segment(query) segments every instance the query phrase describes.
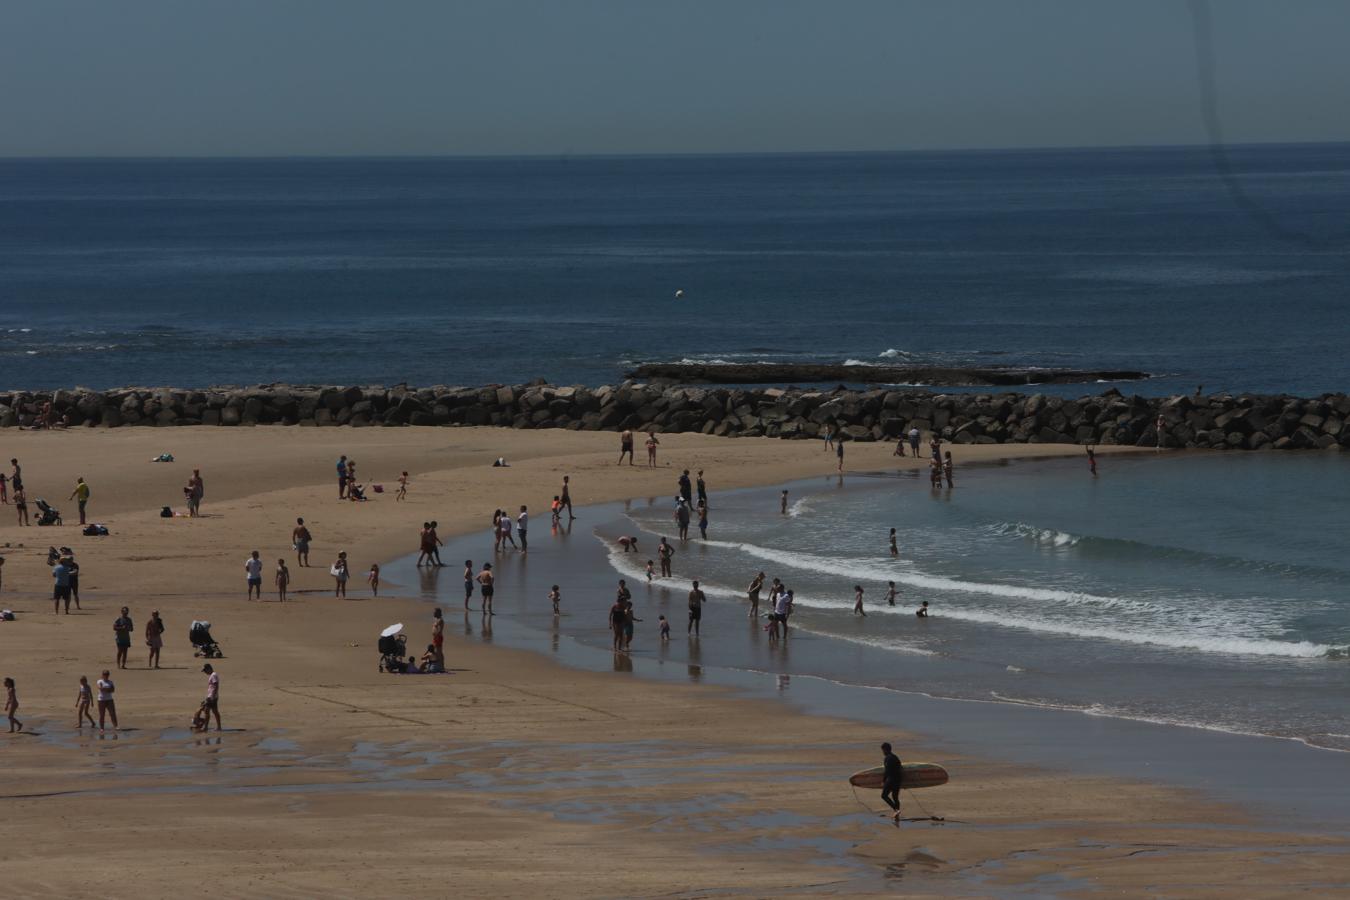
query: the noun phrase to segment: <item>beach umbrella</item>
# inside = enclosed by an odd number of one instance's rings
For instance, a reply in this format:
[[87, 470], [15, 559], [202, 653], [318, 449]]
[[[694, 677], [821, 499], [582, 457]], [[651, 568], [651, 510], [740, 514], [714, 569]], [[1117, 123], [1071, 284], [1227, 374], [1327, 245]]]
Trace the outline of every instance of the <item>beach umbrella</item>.
[[403, 623], [398, 623], [388, 627], [381, 632], [381, 637], [389, 637], [399, 634], [403, 629]]

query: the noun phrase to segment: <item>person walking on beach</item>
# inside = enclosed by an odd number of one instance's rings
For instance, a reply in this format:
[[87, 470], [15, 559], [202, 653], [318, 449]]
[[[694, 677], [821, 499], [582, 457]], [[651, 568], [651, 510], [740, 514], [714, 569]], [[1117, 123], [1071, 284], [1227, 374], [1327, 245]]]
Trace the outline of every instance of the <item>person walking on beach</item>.
[[621, 466], [625, 455], [628, 457], [630, 466], [634, 465], [633, 454], [633, 434], [630, 429], [626, 429], [620, 434], [621, 448], [618, 464]]
[[521, 505], [519, 513], [516, 522], [516, 529], [520, 539], [520, 549], [522, 553], [528, 552], [527, 532], [529, 516], [526, 505]]
[[942, 471], [949, 489], [954, 486], [953, 473], [953, 463], [951, 451], [946, 451], [943, 458]]
[[834, 430], [832, 426], [827, 425], [825, 429], [824, 440], [824, 445], [823, 449], [827, 452], [835, 447], [835, 439]]
[[440, 653], [444, 640], [444, 622], [442, 610], [438, 607], [433, 610], [432, 641], [432, 646]]
[[113, 629], [115, 634], [116, 652], [116, 664], [119, 669], [126, 669], [127, 657], [131, 642], [131, 635], [134, 629], [134, 624], [129, 615], [129, 607], [123, 606], [120, 611], [120, 615], [114, 622]]
[[203, 666], [201, 671], [208, 675], [206, 695], [203, 704], [207, 714], [206, 721], [202, 731], [210, 731], [210, 717], [214, 715], [217, 731], [223, 731], [219, 709], [220, 680], [212, 665], [208, 663]]
[[855, 615], [866, 617], [863, 606], [864, 589], [859, 585], [854, 585], [855, 595], [855, 605], [853, 611]]
[[439, 554], [439, 548], [444, 544], [439, 538], [437, 533], [438, 525], [438, 521], [432, 520], [429, 524], [429, 537], [430, 555], [429, 560], [430, 564], [436, 567], [444, 567], [445, 564], [441, 561]]
[[513, 524], [509, 512], [502, 511], [498, 520], [498, 524], [500, 537], [500, 548], [503, 552], [508, 541], [514, 549], [519, 549], [512, 533], [513, 529]]
[[290, 579], [289, 571], [284, 558], [279, 558], [274, 578], [274, 582], [278, 592], [278, 598], [279, 602], [285, 602]]
[[708, 506], [708, 500], [706, 483], [704, 479], [704, 470], [698, 470], [695, 486], [697, 497], [697, 501], [699, 505]]
[[19, 705], [17, 698], [15, 680], [11, 677], [6, 677], [3, 681], [6, 692], [5, 710], [9, 723], [9, 733], [21, 732], [24, 724], [15, 717]]
[[675, 552], [673, 546], [669, 544], [666, 538], [662, 535], [658, 547], [658, 558], [660, 562], [660, 571], [662, 577], [671, 577], [672, 573], [671, 560]]
[[69, 615], [69, 609], [71, 598], [71, 590], [69, 582], [69, 570], [65, 564], [64, 559], [59, 559], [52, 568], [51, 573], [54, 580], [53, 592], [54, 606], [54, 614], [59, 613], [62, 601], [65, 603], [65, 614]]
[[79, 519], [79, 524], [82, 526], [86, 524], [86, 506], [91, 493], [88, 485], [85, 481], [82, 476], [78, 476], [75, 488], [69, 498], [77, 500]]
[[298, 517], [292, 535], [293, 547], [297, 555], [297, 566], [302, 567], [308, 567], [308, 557], [312, 538], [303, 518]]
[[8, 488], [8, 476], [1, 472], [0, 473], [0, 504], [9, 505]]
[[380, 578], [380, 569], [378, 563], [372, 563], [368, 571], [367, 580], [372, 592], [372, 597], [378, 597], [378, 593]]
[[87, 677], [82, 675], [79, 680], [76, 708], [77, 718], [77, 729], [81, 729], [86, 718], [92, 726], [97, 725], [90, 712], [93, 700], [92, 689], [88, 682]]
[[347, 494], [348, 478], [347, 456], [344, 454], [338, 458], [336, 465], [336, 470], [339, 492], [338, 499], [345, 499]]
[[335, 579], [335, 598], [346, 598], [346, 584], [349, 577], [349, 570], [346, 551], [341, 551], [330, 569], [330, 573]]
[[692, 504], [692, 484], [689, 475], [689, 469], [684, 469], [678, 480], [679, 494], [686, 504]]
[[897, 439], [893, 452], [893, 456], [904, 458], [905, 456], [905, 442], [903, 434]]
[[921, 433], [918, 427], [911, 427], [908, 433], [909, 442], [912, 456], [916, 458], [919, 456], [919, 452], [921, 437]]
[[71, 596], [77, 610], [81, 610], [79, 586], [80, 578], [80, 566], [73, 556], [64, 556], [61, 561], [66, 567], [68, 571], [68, 582]]
[[256, 593], [257, 599], [261, 601], [261, 589], [263, 564], [258, 550], [254, 550], [245, 562], [247, 592], [247, 600], [252, 601]]
[[631, 600], [626, 600], [624, 606], [623, 642], [623, 648], [626, 653], [630, 651], [635, 629], [635, 623], [643, 621], [635, 615], [635, 607]]
[[492, 571], [492, 563], [485, 563], [482, 570], [477, 577], [482, 599], [482, 611], [485, 616], [495, 615], [492, 608], [495, 589], [494, 585], [495, 577]]
[[[419, 555], [416, 566], [420, 568], [425, 564], [430, 565], [430, 561], [432, 557], [433, 547], [430, 540], [430, 522], [424, 522], [419, 537]], [[494, 527], [494, 540], [496, 533]]]
[[698, 506], [698, 525], [702, 540], [707, 540], [708, 510], [705, 500], [700, 499]]
[[405, 470], [399, 475], [398, 481], [399, 487], [395, 497], [396, 501], [402, 501], [406, 499], [409, 480], [409, 473]]
[[162, 636], [165, 630], [165, 626], [157, 610], [152, 612], [145, 629], [145, 636], [146, 644], [149, 649], [147, 668], [159, 669], [160, 654], [163, 644]]
[[889, 550], [892, 557], [898, 557], [897, 535], [897, 531], [894, 527], [890, 529], [889, 536]]
[[572, 503], [570, 495], [570, 476], [564, 474], [563, 478], [560, 499], [560, 513], [562, 508], [566, 508], [568, 515], [569, 521], [575, 519], [572, 507]]
[[901, 817], [899, 791], [902, 787], [903, 775], [903, 769], [900, 759], [892, 751], [891, 743], [881, 743], [881, 749], [883, 753], [883, 775], [882, 800], [894, 811], [893, 820], [898, 825]]
[[98, 691], [97, 698], [97, 704], [99, 715], [98, 727], [100, 731], [105, 731], [105, 718], [110, 719], [114, 730], [119, 729], [114, 697], [115, 685], [111, 679], [109, 670], [103, 670], [101, 676], [96, 685]]
[[465, 596], [464, 599], [464, 605], [465, 611], [471, 611], [470, 602], [473, 597], [475, 576], [474, 569], [472, 561], [465, 559], [463, 575]]
[[765, 573], [760, 571], [752, 580], [747, 589], [749, 604], [748, 618], [753, 620], [758, 618], [759, 612], [760, 594], [764, 586], [765, 577]]
[[780, 502], [780, 515], [788, 515], [788, 501], [789, 493], [788, 489], [784, 489], [781, 491]]
[[645, 571], [646, 579], [649, 584], [655, 579], [655, 570], [654, 561], [649, 559], [646, 564]]
[[29, 526], [30, 523], [26, 500], [26, 493], [22, 486], [16, 483], [13, 493], [13, 499], [19, 526]]
[[1095, 453], [1095, 449], [1093, 445], [1087, 445], [1085, 448], [1091, 474], [1095, 477], [1097, 474], [1097, 463]]
[[689, 611], [689, 622], [687, 631], [691, 631], [695, 637], [699, 636], [699, 632], [703, 608], [706, 598], [704, 592], [700, 589], [698, 581], [693, 581], [691, 590], [688, 597]]
[[1164, 446], [1166, 434], [1166, 423], [1164, 415], [1160, 414], [1157, 418], [1155, 428], [1157, 440], [1157, 449], [1161, 450]]
[[844, 448], [844, 442], [842, 436], [841, 436], [837, 443], [836, 448], [838, 471], [841, 475], [843, 470], [845, 449]]
[[657, 456], [657, 448], [660, 442], [656, 435], [655, 430], [648, 432], [647, 440], [645, 444], [647, 452], [647, 459], [649, 468], [656, 468]]
[[21, 468], [17, 458], [11, 458], [10, 462], [12, 467], [12, 471], [10, 477], [11, 486], [16, 490], [20, 490], [23, 486]]
[[895, 606], [895, 601], [898, 593], [894, 581], [888, 581], [888, 588], [886, 594], [886, 599], [889, 606]]

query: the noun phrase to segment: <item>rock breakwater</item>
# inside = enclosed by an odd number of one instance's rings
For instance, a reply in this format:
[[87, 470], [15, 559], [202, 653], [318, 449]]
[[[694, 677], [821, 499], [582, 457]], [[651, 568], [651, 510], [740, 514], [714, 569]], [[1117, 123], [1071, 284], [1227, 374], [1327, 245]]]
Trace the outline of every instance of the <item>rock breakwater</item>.
[[105, 391], [80, 389], [39, 392], [0, 392], [0, 427], [146, 427], [290, 425], [319, 427], [420, 426], [487, 426], [581, 430], [687, 432], [739, 437], [814, 438], [830, 428], [858, 442], [892, 440], [914, 428], [956, 444], [1067, 443], [1154, 446], [1160, 441], [1156, 423], [1161, 415], [1163, 447], [1247, 450], [1350, 448], [1350, 395], [1328, 394], [1313, 398], [1240, 394], [1154, 398], [1125, 395], [1116, 390], [1075, 399], [1011, 392], [946, 394], [915, 390], [830, 390], [710, 388], [633, 383], [597, 388], [537, 383], [478, 387], [392, 387], [267, 385], [199, 390], [133, 388]]

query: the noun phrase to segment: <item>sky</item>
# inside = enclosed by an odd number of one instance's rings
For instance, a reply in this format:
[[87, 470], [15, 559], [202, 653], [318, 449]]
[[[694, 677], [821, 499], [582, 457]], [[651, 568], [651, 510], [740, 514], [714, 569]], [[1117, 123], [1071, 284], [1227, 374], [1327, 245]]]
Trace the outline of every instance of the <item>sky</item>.
[[[0, 156], [454, 155], [838, 151], [1203, 143], [1205, 139], [1190, 13], [1182, 0], [659, 0], [86, 0], [12, 0], [0, 10]], [[1342, 46], [1350, 28], [1350, 2], [1324, 0], [1283, 3], [1216, 0], [1211, 9], [1222, 136], [1230, 142], [1350, 140], [1350, 57]]]

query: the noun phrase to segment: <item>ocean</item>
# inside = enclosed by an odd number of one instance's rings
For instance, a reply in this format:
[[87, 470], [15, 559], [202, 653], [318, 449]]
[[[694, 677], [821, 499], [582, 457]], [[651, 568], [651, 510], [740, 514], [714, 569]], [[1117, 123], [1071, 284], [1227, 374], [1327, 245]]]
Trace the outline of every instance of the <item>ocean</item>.
[[[1204, 148], [738, 156], [475, 159], [0, 160], [0, 388], [295, 383], [475, 384], [544, 378], [557, 383], [611, 384], [637, 362], [682, 360], [868, 362], [1139, 368], [1161, 376], [1126, 390], [1154, 394], [1208, 390], [1313, 393], [1347, 388], [1350, 363], [1342, 347], [1350, 322], [1344, 299], [1350, 286], [1350, 145], [1237, 147], [1229, 151], [1242, 189], [1280, 230], [1242, 212]], [[1088, 384], [1050, 389], [1068, 395], [1105, 389]]]

